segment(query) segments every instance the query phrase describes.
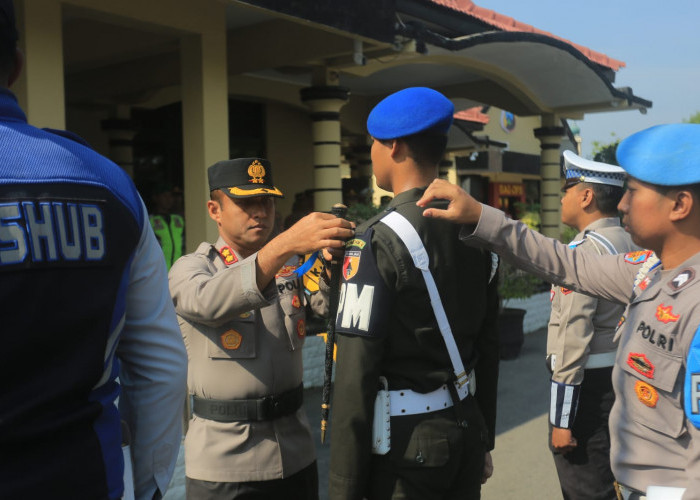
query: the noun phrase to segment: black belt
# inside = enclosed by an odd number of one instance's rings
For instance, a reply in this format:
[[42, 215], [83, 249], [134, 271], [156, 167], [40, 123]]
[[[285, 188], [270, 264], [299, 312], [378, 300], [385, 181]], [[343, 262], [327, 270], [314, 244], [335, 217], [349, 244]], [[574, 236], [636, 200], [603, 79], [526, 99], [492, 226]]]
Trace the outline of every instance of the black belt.
[[221, 400], [201, 398], [195, 395], [193, 399], [193, 413], [199, 417], [220, 422], [255, 421], [271, 420], [294, 413], [303, 405], [303, 385], [299, 385], [296, 389], [277, 395], [268, 396], [258, 399], [236, 400]]

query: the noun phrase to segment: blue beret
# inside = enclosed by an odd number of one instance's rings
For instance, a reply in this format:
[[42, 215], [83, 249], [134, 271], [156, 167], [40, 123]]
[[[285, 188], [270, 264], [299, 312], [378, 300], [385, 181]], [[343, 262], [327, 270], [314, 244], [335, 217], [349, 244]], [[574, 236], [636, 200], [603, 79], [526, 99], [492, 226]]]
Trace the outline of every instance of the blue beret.
[[616, 154], [618, 162], [630, 176], [642, 181], [652, 184], [666, 186], [676, 186], [700, 183], [700, 124], [672, 124], [655, 126], [629, 136], [619, 144]]
[[377, 104], [370, 113], [367, 122], [367, 128], [370, 135], [377, 139], [393, 139], [423, 132], [446, 134], [453, 120], [454, 106], [447, 98], [437, 91], [423, 87], [412, 87], [397, 92], [387, 97]]

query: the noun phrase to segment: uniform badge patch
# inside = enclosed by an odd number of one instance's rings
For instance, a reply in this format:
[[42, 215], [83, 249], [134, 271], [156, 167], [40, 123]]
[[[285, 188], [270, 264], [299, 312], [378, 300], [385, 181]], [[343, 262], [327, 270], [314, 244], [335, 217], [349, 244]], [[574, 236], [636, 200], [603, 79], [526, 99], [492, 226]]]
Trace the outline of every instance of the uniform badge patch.
[[294, 295], [292, 299], [292, 303], [293, 307], [298, 308], [301, 306], [299, 297], [298, 295]]
[[681, 315], [676, 315], [672, 313], [672, 306], [664, 306], [664, 304], [660, 304], [657, 308], [656, 314], [656, 318], [662, 323], [667, 324], [670, 322], [677, 322]]
[[677, 290], [681, 288], [692, 281], [695, 277], [695, 271], [691, 268], [683, 270], [672, 279], [669, 283], [669, 287], [673, 290]]
[[299, 319], [296, 326], [297, 333], [299, 338], [304, 338], [306, 334], [305, 322], [303, 319]]
[[237, 262], [238, 260], [235, 254], [231, 248], [227, 246], [221, 247], [220, 254], [224, 261], [227, 266], [231, 265]]
[[642, 290], [646, 290], [650, 282], [650, 279], [647, 275], [639, 284], [639, 288]]
[[221, 342], [223, 347], [228, 350], [236, 350], [240, 347], [242, 342], [242, 338], [241, 334], [236, 331], [232, 329], [227, 331], [221, 335]]
[[644, 353], [635, 353], [629, 352], [627, 360], [627, 364], [634, 370], [644, 376], [648, 378], [653, 379], [655, 368], [654, 364], [652, 363]]
[[568, 289], [563, 287], [561, 287], [561, 291], [563, 295], [567, 295], [571, 293], [572, 293], [573, 290]]
[[353, 240], [349, 240], [346, 244], [346, 248], [356, 247], [360, 249], [361, 249], [365, 248], [366, 242], [360, 239], [351, 239]]
[[644, 263], [652, 255], [652, 251], [647, 250], [645, 251], [641, 251], [629, 252], [624, 255], [625, 262], [636, 265]]
[[346, 250], [342, 268], [343, 273], [343, 277], [346, 281], [349, 280], [356, 275], [359, 269], [359, 265], [361, 254], [361, 252], [352, 250], [353, 251], [347, 251]]
[[653, 408], [656, 406], [659, 396], [657, 391], [654, 387], [647, 383], [643, 381], [636, 381], [635, 386], [635, 391], [640, 402], [649, 407]]
[[284, 265], [278, 272], [275, 277], [288, 277], [293, 275], [297, 268], [296, 266], [290, 265]]

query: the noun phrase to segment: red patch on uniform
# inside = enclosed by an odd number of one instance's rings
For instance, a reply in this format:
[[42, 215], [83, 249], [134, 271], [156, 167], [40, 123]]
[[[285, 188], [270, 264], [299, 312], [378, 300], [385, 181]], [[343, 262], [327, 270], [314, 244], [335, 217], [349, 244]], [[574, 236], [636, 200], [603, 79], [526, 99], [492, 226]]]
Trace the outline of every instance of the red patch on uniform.
[[290, 265], [285, 265], [280, 269], [276, 275], [276, 277], [288, 277], [293, 275], [297, 268], [296, 266]]
[[227, 246], [225, 246], [220, 249], [220, 252], [219, 252], [223, 259], [225, 264], [228, 266], [233, 264], [237, 262], [238, 260], [235, 254], [231, 248]]
[[550, 302], [552, 302], [555, 296], [555, 292], [553, 288], [550, 291]]
[[304, 338], [306, 334], [305, 322], [303, 319], [299, 319], [297, 323], [296, 327], [299, 338]]
[[648, 378], [653, 379], [655, 368], [654, 364], [650, 361], [644, 353], [635, 353], [629, 352], [627, 360], [627, 364], [634, 370], [644, 376]]
[[294, 295], [294, 296], [292, 299], [292, 303], [293, 307], [298, 308], [301, 306], [299, 297], [298, 295]]
[[634, 388], [638, 398], [643, 404], [653, 409], [656, 406], [659, 396], [657, 391], [654, 387], [647, 383], [643, 381], [636, 381]]
[[359, 267], [361, 252], [359, 251], [352, 251], [348, 250], [345, 253], [342, 269], [343, 277], [345, 280], [349, 280], [357, 274]]
[[646, 290], [650, 282], [650, 278], [647, 276], [640, 282], [639, 287], [642, 290]]
[[616, 326], [616, 331], [625, 323], [626, 319], [627, 318], [623, 315], [622, 315], [619, 320], [617, 325]]
[[656, 317], [661, 323], [667, 324], [670, 322], [677, 322], [680, 316], [672, 313], [672, 306], [664, 306], [664, 304], [660, 304], [657, 308], [656, 313]]
[[627, 252], [624, 256], [625, 262], [637, 265], [646, 262], [653, 252], [648, 250], [644, 251]]
[[563, 295], [567, 295], [573, 292], [574, 291], [563, 287], [561, 287], [561, 291]]

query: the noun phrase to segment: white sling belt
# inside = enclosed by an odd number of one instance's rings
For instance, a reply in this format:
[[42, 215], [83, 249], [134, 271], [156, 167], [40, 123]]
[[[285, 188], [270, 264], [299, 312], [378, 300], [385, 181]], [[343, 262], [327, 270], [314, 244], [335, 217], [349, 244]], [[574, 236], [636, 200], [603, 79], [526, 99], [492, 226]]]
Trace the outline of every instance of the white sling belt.
[[[393, 230], [401, 239], [410, 253], [415, 265], [422, 273], [430, 298], [432, 307], [442, 336], [446, 344], [456, 378], [455, 385], [460, 401], [470, 394], [474, 395], [476, 388], [476, 382], [473, 369], [468, 375], [464, 367], [439, 295], [437, 287], [429, 268], [429, 257], [417, 232], [405, 217], [394, 211], [380, 220]], [[390, 391], [391, 416], [426, 413], [451, 407], [453, 403], [448, 386], [444, 385], [436, 390], [425, 394], [419, 393], [409, 390], [400, 390]]]

